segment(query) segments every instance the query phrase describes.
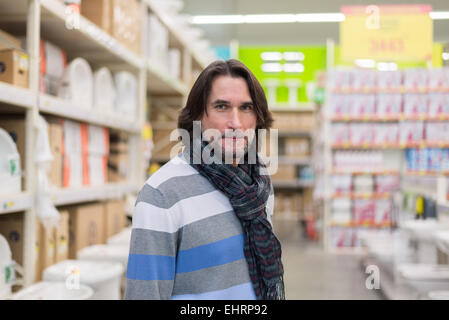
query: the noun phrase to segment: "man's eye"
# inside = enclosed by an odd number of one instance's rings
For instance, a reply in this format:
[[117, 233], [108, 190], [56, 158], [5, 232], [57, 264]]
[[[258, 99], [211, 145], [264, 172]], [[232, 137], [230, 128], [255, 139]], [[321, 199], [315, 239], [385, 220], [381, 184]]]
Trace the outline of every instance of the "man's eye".
[[220, 110], [223, 110], [227, 107], [224, 105], [217, 105], [214, 107]]
[[253, 110], [253, 106], [251, 105], [244, 105], [240, 107], [242, 108], [241, 109], [245, 111], [248, 111]]

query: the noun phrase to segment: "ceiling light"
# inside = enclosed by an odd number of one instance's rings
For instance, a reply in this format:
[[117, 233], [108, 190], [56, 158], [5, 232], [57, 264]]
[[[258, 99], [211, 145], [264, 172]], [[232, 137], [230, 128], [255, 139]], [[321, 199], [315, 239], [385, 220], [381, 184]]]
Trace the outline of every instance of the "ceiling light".
[[449, 52], [443, 52], [442, 55], [442, 59], [446, 61], [449, 60]]
[[342, 13], [315, 13], [311, 14], [296, 14], [296, 21], [299, 22], [340, 22], [345, 20], [345, 15]]
[[244, 22], [247, 23], [289, 23], [296, 22], [296, 18], [294, 14], [259, 14], [257, 15], [245, 15], [244, 18]]
[[436, 20], [449, 19], [449, 11], [432, 11], [434, 12], [430, 12], [429, 15], [431, 19]]
[[261, 54], [261, 58], [265, 61], [278, 61], [282, 60], [282, 54], [279, 52], [262, 52]]
[[277, 73], [282, 71], [282, 67], [280, 63], [263, 63], [261, 67], [263, 72], [270, 73]]
[[288, 73], [300, 73], [304, 72], [304, 65], [300, 63], [285, 63], [283, 66], [284, 71]]
[[376, 62], [372, 59], [357, 59], [353, 62], [359, 67], [364, 68], [374, 68], [376, 66]]
[[378, 62], [377, 65], [377, 70], [382, 71], [394, 71], [398, 70], [398, 67], [396, 63], [392, 62]]
[[284, 52], [283, 55], [284, 60], [289, 61], [300, 61], [304, 60], [305, 55], [301, 52]]
[[242, 15], [203, 15], [201, 16], [193, 16], [191, 19], [191, 23], [194, 24], [237, 24], [244, 23], [244, 16]]

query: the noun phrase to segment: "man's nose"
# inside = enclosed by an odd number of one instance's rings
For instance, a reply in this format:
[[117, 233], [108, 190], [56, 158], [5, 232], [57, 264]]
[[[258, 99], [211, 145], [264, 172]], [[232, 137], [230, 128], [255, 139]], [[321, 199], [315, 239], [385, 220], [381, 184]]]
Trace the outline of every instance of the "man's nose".
[[240, 117], [240, 113], [238, 109], [237, 108], [233, 108], [229, 118], [228, 121], [228, 127], [234, 129], [241, 129], [242, 127], [242, 125]]

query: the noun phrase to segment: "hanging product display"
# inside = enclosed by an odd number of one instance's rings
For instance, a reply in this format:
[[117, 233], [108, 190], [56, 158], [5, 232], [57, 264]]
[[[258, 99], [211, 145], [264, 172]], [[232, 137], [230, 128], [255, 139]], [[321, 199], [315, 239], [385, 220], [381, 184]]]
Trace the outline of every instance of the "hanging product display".
[[14, 263], [12, 260], [12, 256], [10, 248], [5, 238], [0, 234], [0, 300], [10, 297], [12, 285], [15, 279], [15, 274]]

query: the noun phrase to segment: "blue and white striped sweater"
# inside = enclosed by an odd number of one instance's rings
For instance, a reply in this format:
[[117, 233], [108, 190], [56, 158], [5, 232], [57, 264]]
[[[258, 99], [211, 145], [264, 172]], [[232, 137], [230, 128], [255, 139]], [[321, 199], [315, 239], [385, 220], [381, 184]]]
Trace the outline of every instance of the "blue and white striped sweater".
[[[133, 226], [127, 272], [126, 299], [226, 299], [233, 300], [242, 299], [251, 300], [256, 298], [249, 276], [248, 268], [243, 249], [244, 240], [242, 227], [227, 197], [212, 185], [184, 160], [181, 155], [171, 160], [150, 177], [139, 193], [133, 215]], [[274, 197], [271, 193], [267, 205], [267, 212], [270, 218], [273, 211]]]

